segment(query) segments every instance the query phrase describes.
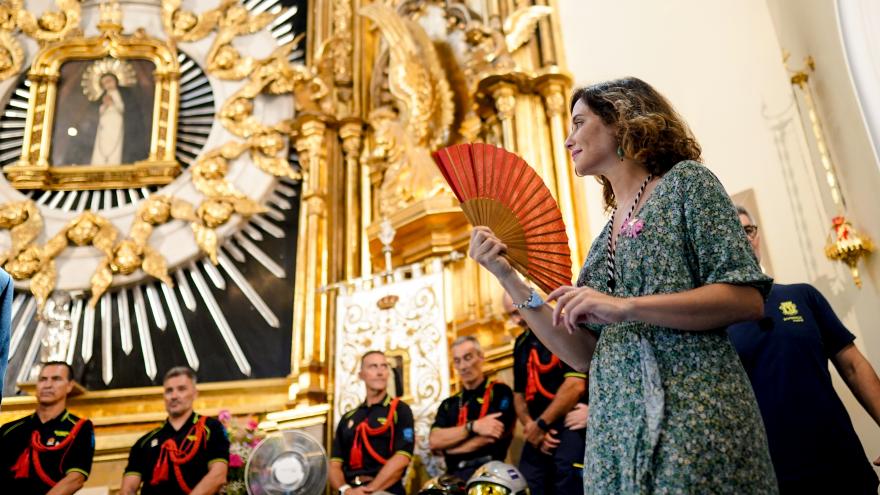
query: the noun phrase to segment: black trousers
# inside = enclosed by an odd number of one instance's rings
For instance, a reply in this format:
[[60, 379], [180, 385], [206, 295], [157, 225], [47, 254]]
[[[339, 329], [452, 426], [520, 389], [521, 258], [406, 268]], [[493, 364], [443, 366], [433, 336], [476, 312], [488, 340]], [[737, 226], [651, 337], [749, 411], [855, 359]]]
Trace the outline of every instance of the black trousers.
[[583, 463], [585, 447], [585, 429], [571, 430], [564, 428], [557, 428], [560, 444], [550, 455], [542, 453], [539, 449], [528, 443], [524, 445], [520, 459], [519, 470], [528, 482], [531, 495], [558, 494], [575, 494], [583, 492]]

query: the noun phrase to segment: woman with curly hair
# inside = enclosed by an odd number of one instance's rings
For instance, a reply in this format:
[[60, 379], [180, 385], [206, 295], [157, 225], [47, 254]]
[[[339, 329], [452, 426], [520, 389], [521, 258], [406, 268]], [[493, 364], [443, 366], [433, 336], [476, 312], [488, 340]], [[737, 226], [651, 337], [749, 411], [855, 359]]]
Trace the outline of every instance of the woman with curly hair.
[[590, 370], [590, 404], [584, 472], [585, 492], [592, 494], [677, 493], [777, 493], [777, 486], [757, 405], [747, 377], [724, 331], [729, 324], [762, 318], [763, 302], [773, 282], [760, 271], [730, 199], [717, 178], [699, 162], [701, 150], [688, 127], [662, 95], [640, 79], [625, 78], [578, 89], [571, 98], [572, 126], [566, 144], [578, 176], [594, 175], [602, 182], [605, 205], [611, 210], [611, 219], [593, 244], [575, 286], [562, 287], [550, 294], [547, 301], [556, 301], [555, 309], [547, 305], [517, 275], [502, 255], [507, 247], [485, 226], [473, 229], [469, 254], [498, 279], [536, 335], [559, 357], [578, 371]]

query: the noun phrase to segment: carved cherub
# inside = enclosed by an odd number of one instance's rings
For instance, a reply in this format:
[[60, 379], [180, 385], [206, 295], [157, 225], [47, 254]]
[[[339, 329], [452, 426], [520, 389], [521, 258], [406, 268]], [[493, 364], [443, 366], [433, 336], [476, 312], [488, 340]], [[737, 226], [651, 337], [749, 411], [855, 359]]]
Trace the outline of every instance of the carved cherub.
[[403, 17], [389, 7], [375, 3], [362, 8], [359, 13], [369, 18], [377, 25], [387, 45], [388, 54], [388, 90], [394, 99], [395, 111], [387, 107], [374, 110], [368, 119], [373, 131], [373, 153], [367, 157], [384, 175], [378, 190], [380, 215], [388, 215], [416, 201], [433, 196], [446, 187], [430, 157], [430, 151], [447, 143], [454, 116], [453, 95], [433, 44], [422, 27], [412, 20]]
[[552, 13], [552, 7], [536, 5], [519, 7], [504, 20], [500, 29], [488, 26], [478, 19], [469, 19], [464, 27], [465, 39], [471, 49], [465, 64], [465, 71], [469, 79], [473, 82], [481, 73], [495, 71], [508, 71], [517, 69], [512, 54], [522, 47], [532, 36], [539, 21]]

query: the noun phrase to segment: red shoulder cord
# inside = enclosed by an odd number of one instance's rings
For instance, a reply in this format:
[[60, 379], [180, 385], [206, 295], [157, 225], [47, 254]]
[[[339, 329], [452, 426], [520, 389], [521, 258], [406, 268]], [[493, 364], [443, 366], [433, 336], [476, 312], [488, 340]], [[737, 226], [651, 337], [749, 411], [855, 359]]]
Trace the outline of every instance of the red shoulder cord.
[[36, 474], [45, 484], [54, 487], [58, 482], [49, 477], [42, 467], [40, 460], [40, 454], [46, 452], [64, 450], [66, 455], [67, 449], [72, 443], [82, 426], [87, 421], [80, 418], [70, 431], [67, 437], [60, 442], [52, 446], [47, 446], [43, 444], [38, 429], [32, 432], [30, 444], [25, 449], [11, 469], [14, 474], [14, 478], [26, 478], [30, 477], [29, 468], [32, 459]]
[[560, 363], [559, 358], [554, 354], [546, 365], [541, 363], [537, 349], [532, 347], [527, 364], [527, 374], [528, 376], [525, 395], [526, 401], [532, 401], [537, 393], [539, 393], [551, 401], [556, 395], [548, 391], [542, 386], [540, 379], [540, 375], [549, 372]]
[[369, 418], [365, 418], [362, 422], [358, 424], [355, 431], [355, 435], [349, 458], [349, 464], [352, 469], [361, 469], [363, 466], [363, 448], [365, 447], [371, 457], [383, 465], [387, 463], [387, 459], [383, 457], [375, 451], [368, 438], [382, 434], [390, 429], [391, 435], [389, 446], [389, 451], [393, 449], [394, 441], [394, 417], [399, 400], [399, 398], [393, 398], [390, 404], [389, 412], [384, 425], [377, 427], [370, 427], [368, 423]]
[[[485, 417], [488, 411], [491, 400], [492, 387], [495, 385], [496, 381], [491, 381], [487, 384], [483, 399], [483, 400], [478, 419]], [[467, 418], [468, 414], [467, 404], [460, 406], [457, 426], [463, 426], [468, 420]]]
[[[207, 439], [206, 416], [201, 416], [196, 423], [190, 429], [180, 446], [176, 444], [173, 438], [169, 438], [162, 443], [159, 456], [153, 470], [153, 474], [150, 484], [156, 485], [169, 479], [169, 463], [173, 465], [174, 472], [178, 485], [184, 493], [190, 493], [192, 489], [185, 482], [181, 469], [181, 465], [186, 464], [192, 460]], [[195, 440], [188, 440], [191, 435], [195, 435]]]

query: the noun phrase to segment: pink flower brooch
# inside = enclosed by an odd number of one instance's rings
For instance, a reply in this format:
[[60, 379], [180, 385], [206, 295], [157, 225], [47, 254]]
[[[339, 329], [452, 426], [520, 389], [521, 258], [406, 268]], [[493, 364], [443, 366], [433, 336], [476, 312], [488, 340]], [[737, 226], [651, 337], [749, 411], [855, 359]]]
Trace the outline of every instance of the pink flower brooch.
[[620, 229], [620, 234], [626, 237], [632, 238], [636, 238], [642, 231], [644, 227], [644, 221], [641, 219], [635, 218], [623, 224]]

